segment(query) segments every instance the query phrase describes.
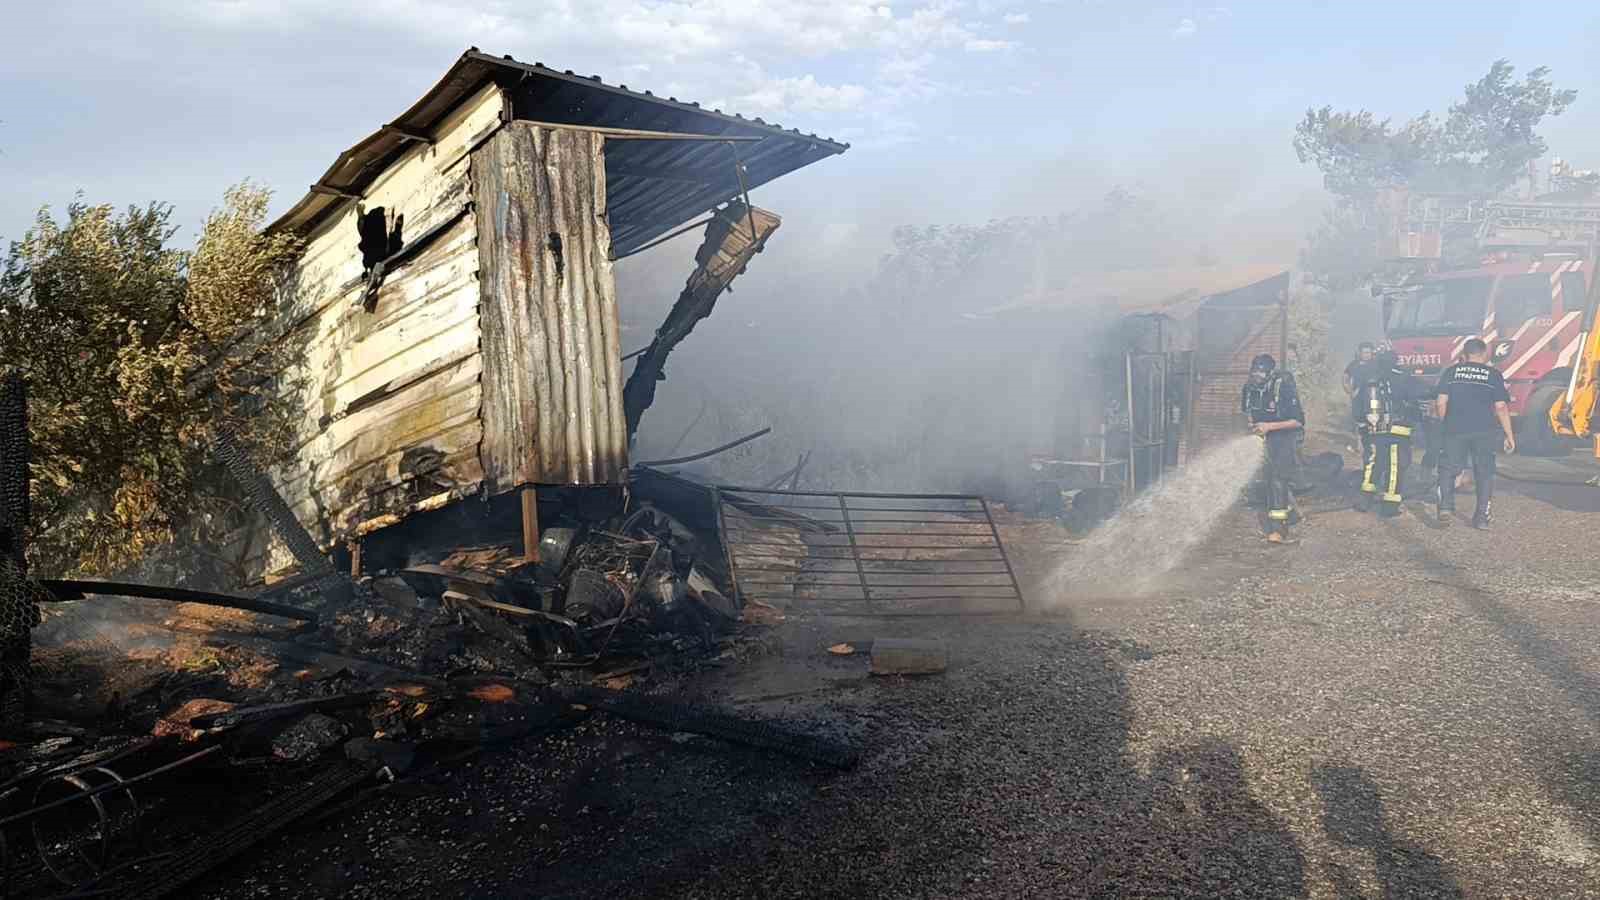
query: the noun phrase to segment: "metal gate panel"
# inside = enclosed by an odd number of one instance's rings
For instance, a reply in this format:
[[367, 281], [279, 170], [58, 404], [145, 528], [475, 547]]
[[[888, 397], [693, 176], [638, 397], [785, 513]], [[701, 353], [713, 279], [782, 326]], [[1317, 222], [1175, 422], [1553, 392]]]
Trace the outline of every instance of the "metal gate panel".
[[717, 489], [718, 514], [732, 578], [742, 598], [840, 614], [875, 615], [997, 615], [1025, 611], [1025, 601], [986, 500], [977, 495], [790, 491], [726, 487]]

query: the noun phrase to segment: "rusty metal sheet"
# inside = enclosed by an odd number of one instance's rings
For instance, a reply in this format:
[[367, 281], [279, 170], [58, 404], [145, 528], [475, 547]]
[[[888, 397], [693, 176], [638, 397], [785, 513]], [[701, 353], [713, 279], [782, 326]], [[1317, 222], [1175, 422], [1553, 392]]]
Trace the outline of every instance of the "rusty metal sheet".
[[530, 484], [592, 485], [621, 482], [627, 467], [617, 306], [605, 212], [604, 137], [598, 134], [512, 123], [475, 151], [471, 162], [479, 237], [483, 379], [483, 436], [480, 455], [489, 490], [499, 492]]
[[[510, 115], [522, 120], [682, 133], [764, 138], [739, 150], [751, 188], [848, 149], [848, 145], [769, 123], [605, 83], [597, 76], [589, 77], [469, 49], [431, 90], [398, 118], [340, 155], [309, 192], [269, 229], [305, 232], [364, 192], [381, 174], [418, 144], [418, 137], [433, 135], [449, 113], [487, 85], [497, 84], [507, 92]], [[615, 253], [625, 253], [735, 196], [740, 191], [731, 149], [721, 142], [620, 141], [606, 154], [615, 189], [608, 198], [607, 214]]]

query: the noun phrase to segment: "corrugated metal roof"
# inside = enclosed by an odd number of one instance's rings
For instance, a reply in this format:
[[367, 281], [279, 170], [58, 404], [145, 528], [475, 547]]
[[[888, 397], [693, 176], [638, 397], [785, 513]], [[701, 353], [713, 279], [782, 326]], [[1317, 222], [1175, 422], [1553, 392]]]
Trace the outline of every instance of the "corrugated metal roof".
[[1134, 313], [1160, 310], [1247, 287], [1282, 275], [1293, 268], [1281, 263], [1254, 263], [1241, 265], [1155, 268], [1086, 274], [1060, 289], [1025, 296], [1016, 301], [986, 310], [983, 316], [1025, 311], [1069, 311]]
[[428, 134], [453, 108], [487, 83], [495, 82], [509, 93], [515, 118], [542, 122], [688, 134], [763, 138], [749, 143], [703, 142], [642, 140], [610, 141], [607, 152], [608, 212], [614, 254], [623, 254], [741, 193], [734, 161], [735, 151], [745, 166], [747, 187], [754, 188], [815, 161], [844, 152], [849, 145], [763, 121], [701, 108], [695, 104], [606, 84], [598, 78], [483, 53], [473, 48], [464, 53], [440, 81], [405, 113], [341, 155], [303, 198], [268, 229], [305, 232], [351, 195], [358, 195], [421, 134]]

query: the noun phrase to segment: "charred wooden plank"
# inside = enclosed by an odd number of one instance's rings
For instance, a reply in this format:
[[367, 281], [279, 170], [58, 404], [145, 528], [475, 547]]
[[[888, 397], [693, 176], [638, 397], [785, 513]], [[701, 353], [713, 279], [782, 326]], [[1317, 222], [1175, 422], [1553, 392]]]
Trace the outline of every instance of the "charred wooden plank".
[[735, 201], [719, 212], [708, 225], [705, 239], [696, 255], [697, 267], [650, 345], [640, 357], [622, 390], [628, 440], [632, 438], [644, 413], [653, 402], [658, 381], [664, 380], [665, 360], [672, 350], [691, 333], [698, 322], [711, 314], [717, 301], [781, 224], [779, 216]]
[[38, 581], [54, 601], [69, 601], [81, 599], [89, 595], [100, 595], [161, 600], [235, 609], [315, 623], [319, 620], [315, 614], [295, 607], [249, 598], [160, 586], [124, 583], [80, 580], [44, 579]]

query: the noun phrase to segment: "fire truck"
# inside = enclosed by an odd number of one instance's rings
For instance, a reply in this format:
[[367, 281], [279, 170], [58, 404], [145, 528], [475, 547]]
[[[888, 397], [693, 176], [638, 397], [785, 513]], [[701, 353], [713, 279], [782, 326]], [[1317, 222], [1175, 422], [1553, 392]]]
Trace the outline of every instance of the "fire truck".
[[1458, 359], [1469, 338], [1482, 337], [1506, 380], [1521, 447], [1525, 453], [1550, 453], [1564, 446], [1551, 421], [1568, 391], [1587, 327], [1585, 310], [1600, 247], [1600, 202], [1518, 201], [1480, 201], [1455, 196], [1394, 193], [1388, 196], [1390, 230], [1384, 236], [1390, 276], [1377, 291], [1383, 298], [1383, 325], [1386, 342], [1415, 374], [1432, 379]]

